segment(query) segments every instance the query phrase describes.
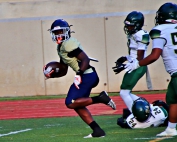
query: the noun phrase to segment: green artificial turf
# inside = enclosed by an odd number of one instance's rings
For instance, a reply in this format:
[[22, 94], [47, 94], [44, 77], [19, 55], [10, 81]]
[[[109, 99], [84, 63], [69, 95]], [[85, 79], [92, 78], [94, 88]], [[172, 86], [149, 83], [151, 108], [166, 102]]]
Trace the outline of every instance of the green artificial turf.
[[56, 118], [26, 119], [4, 120], [0, 120], [0, 142], [160, 142], [177, 142], [177, 137], [162, 138], [160, 139], [156, 137], [156, 133], [157, 134], [163, 131], [165, 127], [152, 128], [142, 129], [124, 129], [119, 127], [116, 123], [118, 117], [121, 117], [117, 115], [106, 115], [104, 116], [94, 116], [94, 118], [100, 126], [104, 129], [106, 133], [106, 137], [102, 138], [96, 138], [84, 139], [83, 137], [87, 135], [92, 132], [90, 128], [78, 117], [60, 117]]

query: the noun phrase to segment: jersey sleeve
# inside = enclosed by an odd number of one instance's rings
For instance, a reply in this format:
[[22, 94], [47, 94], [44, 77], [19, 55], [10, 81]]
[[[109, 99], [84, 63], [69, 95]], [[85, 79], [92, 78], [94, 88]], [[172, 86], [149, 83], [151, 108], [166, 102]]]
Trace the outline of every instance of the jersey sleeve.
[[149, 33], [147, 31], [141, 30], [140, 31], [136, 33], [136, 37], [135, 38], [136, 42], [140, 42], [145, 44], [149, 44], [150, 38]]
[[157, 29], [152, 29], [150, 32], [150, 36], [152, 40], [157, 38], [161, 38], [161, 31]]
[[64, 42], [62, 46], [64, 46], [65, 51], [69, 53], [70, 52], [76, 49], [81, 47], [80, 43], [75, 39], [74, 38], [70, 38], [67, 42]]
[[165, 32], [160, 31], [162, 30], [162, 28], [158, 26], [154, 28], [150, 31], [150, 36], [153, 42], [152, 41], [153, 48], [158, 48], [163, 49], [167, 42], [166, 40], [167, 36], [166, 37]]
[[147, 44], [140, 42], [138, 42], [138, 48], [136, 49], [141, 50], [147, 50]]
[[149, 34], [145, 34], [141, 36], [143, 37], [142, 38], [141, 42], [145, 44], [149, 44], [149, 41], [150, 37], [149, 39]]
[[163, 49], [165, 44], [165, 40], [161, 38], [156, 38], [152, 40], [152, 46], [153, 50], [154, 48], [158, 48]]
[[137, 33], [136, 37], [137, 47], [138, 50], [147, 50], [147, 47], [149, 43], [150, 38], [149, 34], [144, 32], [145, 31], [139, 31], [141, 32]]

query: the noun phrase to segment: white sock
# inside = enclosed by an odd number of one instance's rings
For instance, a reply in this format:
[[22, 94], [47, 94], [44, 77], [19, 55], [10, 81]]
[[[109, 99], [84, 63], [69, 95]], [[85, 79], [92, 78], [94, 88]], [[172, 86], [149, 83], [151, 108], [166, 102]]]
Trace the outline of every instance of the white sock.
[[130, 90], [120, 90], [120, 95], [125, 104], [132, 113], [132, 108], [133, 100], [130, 95]]
[[131, 98], [135, 101], [136, 100], [139, 98], [140, 98], [140, 97], [134, 94], [130, 93]]
[[168, 122], [168, 127], [172, 129], [176, 128], [177, 124], [177, 123], [174, 123]]

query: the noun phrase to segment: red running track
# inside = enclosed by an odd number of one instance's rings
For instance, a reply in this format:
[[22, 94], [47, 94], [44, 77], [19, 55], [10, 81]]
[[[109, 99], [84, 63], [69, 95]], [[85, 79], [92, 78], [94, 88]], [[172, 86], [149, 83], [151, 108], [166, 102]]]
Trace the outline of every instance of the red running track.
[[[75, 112], [74, 110], [69, 109], [65, 106], [64, 99], [53, 99], [49, 100], [34, 100], [12, 101], [8, 101], [0, 102], [0, 120], [13, 119], [32, 118], [39, 118], [58, 117], [63, 117], [74, 116], [78, 116]], [[92, 114], [93, 115], [110, 115], [122, 114], [122, 109], [126, 107], [124, 103], [120, 97], [118, 96], [113, 96], [111, 97], [116, 104], [117, 108], [116, 110], [112, 110], [109, 106], [102, 104], [96, 104], [88, 106], [88, 108]], [[147, 94], [142, 96], [147, 99], [150, 103], [156, 100], [161, 100], [165, 101], [165, 94]], [[137, 96], [141, 96], [143, 95], [139, 95]]]

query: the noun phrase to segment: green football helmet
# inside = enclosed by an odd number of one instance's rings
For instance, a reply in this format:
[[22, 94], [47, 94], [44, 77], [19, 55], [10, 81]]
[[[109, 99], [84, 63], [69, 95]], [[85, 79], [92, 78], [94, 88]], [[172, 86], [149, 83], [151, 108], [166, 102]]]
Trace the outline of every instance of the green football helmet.
[[143, 98], [138, 98], [140, 99], [135, 100], [132, 106], [132, 112], [134, 116], [137, 120], [137, 121], [141, 122], [145, 122], [151, 115], [151, 110], [149, 102]]
[[142, 28], [144, 24], [144, 16], [141, 12], [135, 11], [131, 11], [133, 12], [129, 13], [124, 21], [124, 30], [125, 34], [129, 35], [133, 34], [142, 29]]
[[176, 4], [169, 2], [164, 4], [158, 9], [158, 11], [156, 13], [155, 21], [155, 25], [158, 25], [166, 23], [177, 23], [177, 4]]

